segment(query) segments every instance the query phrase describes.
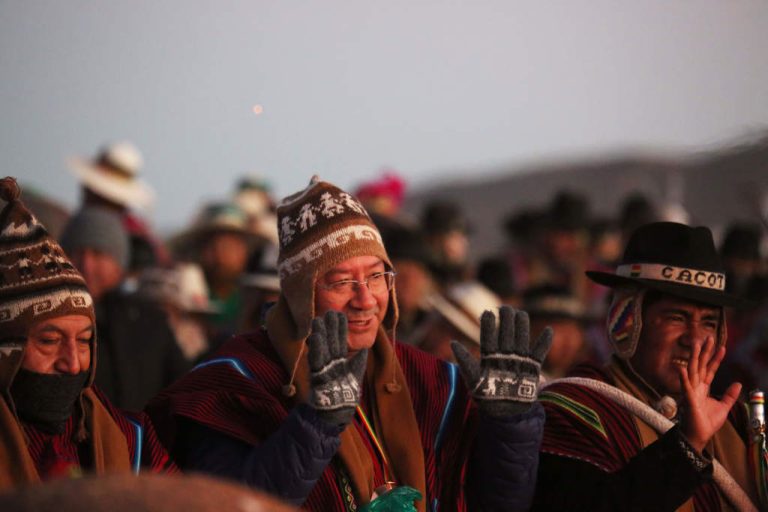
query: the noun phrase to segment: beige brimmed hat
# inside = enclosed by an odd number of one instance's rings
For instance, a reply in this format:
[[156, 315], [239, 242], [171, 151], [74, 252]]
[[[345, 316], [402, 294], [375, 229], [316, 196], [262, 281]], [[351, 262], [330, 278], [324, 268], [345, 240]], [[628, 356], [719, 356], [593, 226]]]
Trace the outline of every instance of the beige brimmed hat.
[[427, 298], [427, 303], [449, 323], [475, 343], [480, 345], [480, 318], [485, 310], [496, 311], [502, 304], [501, 299], [489, 289], [477, 282], [467, 281], [450, 286], [442, 293], [435, 293]]
[[139, 173], [143, 164], [142, 155], [134, 145], [128, 142], [120, 142], [105, 146], [94, 159], [73, 158], [69, 160], [70, 167], [74, 175], [78, 177], [82, 185], [93, 192], [111, 201], [127, 207], [142, 209], [149, 207], [154, 202], [155, 192], [145, 183], [139, 179]]

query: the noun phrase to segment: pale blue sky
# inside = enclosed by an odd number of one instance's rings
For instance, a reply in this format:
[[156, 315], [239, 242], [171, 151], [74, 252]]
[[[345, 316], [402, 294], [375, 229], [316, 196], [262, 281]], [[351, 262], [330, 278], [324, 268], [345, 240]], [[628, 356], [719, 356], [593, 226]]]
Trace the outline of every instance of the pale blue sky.
[[[346, 188], [375, 175], [382, 166], [394, 166], [415, 186], [532, 161], [638, 148], [691, 152], [768, 127], [768, 4], [764, 1], [667, 0], [451, 1], [443, 0], [333, 1], [61, 1], [0, 0], [0, 150], [4, 171], [72, 206], [77, 202], [77, 184], [64, 165], [68, 156], [90, 156], [106, 141], [130, 139], [142, 150], [146, 161], [144, 175], [160, 196], [150, 218], [163, 229], [183, 226], [203, 200], [227, 196], [238, 176], [256, 170], [269, 177], [280, 197], [303, 186], [314, 171]], [[252, 114], [254, 103], [265, 106], [262, 116]]]

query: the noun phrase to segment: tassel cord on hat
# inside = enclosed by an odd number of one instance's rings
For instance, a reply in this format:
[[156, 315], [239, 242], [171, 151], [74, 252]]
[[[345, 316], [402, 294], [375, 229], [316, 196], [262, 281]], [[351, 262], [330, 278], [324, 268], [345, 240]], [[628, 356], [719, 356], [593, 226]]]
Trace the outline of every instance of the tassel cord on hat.
[[[625, 392], [609, 384], [594, 379], [578, 377], [567, 377], [548, 382], [544, 387], [548, 387], [555, 384], [573, 384], [585, 387], [598, 392], [632, 413], [660, 433], [664, 433], [673, 427], [674, 423], [660, 413], [641, 401]], [[713, 458], [713, 479], [731, 504], [740, 512], [758, 512], [757, 508], [742, 488], [719, 462]]]
[[301, 361], [306, 348], [306, 342], [301, 344], [298, 355], [295, 360], [292, 370], [290, 379], [288, 384], [283, 387], [283, 394], [288, 397], [293, 397], [296, 393], [296, 387], [294, 383], [295, 381], [299, 365]]

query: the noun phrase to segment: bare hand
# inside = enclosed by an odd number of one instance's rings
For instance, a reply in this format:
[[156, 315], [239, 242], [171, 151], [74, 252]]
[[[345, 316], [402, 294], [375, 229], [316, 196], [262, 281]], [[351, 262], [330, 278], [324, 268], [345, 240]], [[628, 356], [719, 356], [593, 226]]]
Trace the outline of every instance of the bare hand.
[[708, 442], [723, 425], [727, 419], [728, 413], [738, 398], [742, 387], [740, 383], [731, 384], [720, 401], [709, 395], [710, 387], [717, 371], [725, 355], [725, 346], [715, 348], [715, 339], [711, 336], [706, 339], [703, 347], [699, 344], [694, 344], [687, 368], [680, 366], [680, 378], [685, 397], [685, 403], [681, 425], [683, 433], [691, 446], [701, 453]]

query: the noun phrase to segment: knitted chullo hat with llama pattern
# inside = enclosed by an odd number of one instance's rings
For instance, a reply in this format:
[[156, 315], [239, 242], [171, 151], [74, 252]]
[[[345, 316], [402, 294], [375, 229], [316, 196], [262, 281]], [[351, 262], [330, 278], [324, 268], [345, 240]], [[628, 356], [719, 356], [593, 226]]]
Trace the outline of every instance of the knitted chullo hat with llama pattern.
[[[384, 262], [389, 271], [393, 268], [384, 247], [380, 233], [364, 208], [354, 197], [328, 182], [320, 181], [315, 175], [306, 189], [285, 198], [277, 208], [279, 239], [278, 269], [280, 280], [282, 299], [286, 301], [296, 328], [295, 336], [300, 339], [309, 335], [314, 312], [314, 292], [317, 279], [336, 266], [348, 259], [360, 256], [376, 256]], [[397, 320], [397, 312], [393, 288], [383, 326], [389, 331], [393, 330]]]
[[[7, 202], [0, 215], [0, 390], [7, 391], [20, 365], [24, 346], [30, 327], [37, 322], [51, 318], [68, 315], [83, 315], [95, 322], [93, 303], [83, 278], [71, 263], [57, 242], [51, 238], [45, 229], [19, 199], [20, 191], [15, 179], [7, 177], [0, 180], [0, 199]], [[93, 379], [92, 371], [88, 383]]]

